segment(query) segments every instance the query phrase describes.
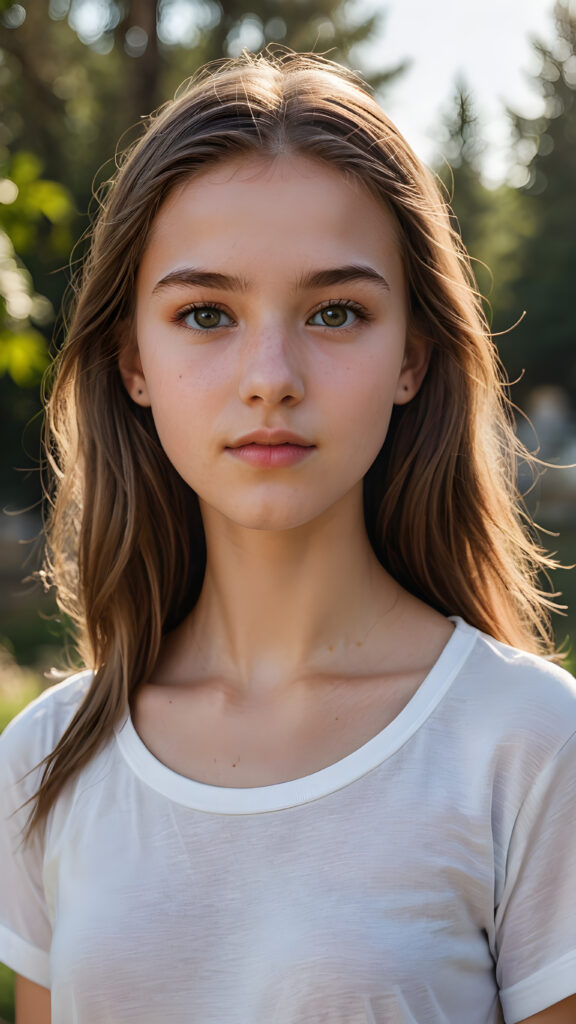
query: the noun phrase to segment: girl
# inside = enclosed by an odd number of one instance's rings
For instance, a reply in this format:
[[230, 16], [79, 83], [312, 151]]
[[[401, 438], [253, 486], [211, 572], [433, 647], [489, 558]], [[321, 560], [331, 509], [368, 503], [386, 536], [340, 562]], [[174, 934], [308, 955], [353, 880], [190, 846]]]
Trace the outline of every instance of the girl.
[[75, 618], [87, 670], [46, 691], [2, 735], [2, 930], [4, 960], [17, 972], [18, 1024], [43, 1024], [53, 1022], [91, 1024], [479, 1024], [576, 1021], [576, 688], [570, 675], [550, 663], [545, 605], [533, 573], [548, 562], [519, 524], [513, 483], [516, 445], [492, 346], [465, 260], [434, 182], [356, 77], [324, 59], [283, 52], [227, 62], [200, 76], [156, 117], [122, 165], [103, 204], [49, 405], [49, 445], [57, 482], [48, 527], [49, 572], [63, 609]]

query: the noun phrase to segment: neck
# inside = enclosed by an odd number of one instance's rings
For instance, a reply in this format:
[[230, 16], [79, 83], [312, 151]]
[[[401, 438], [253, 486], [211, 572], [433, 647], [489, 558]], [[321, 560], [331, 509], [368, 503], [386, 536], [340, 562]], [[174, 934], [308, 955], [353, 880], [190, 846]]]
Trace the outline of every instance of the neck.
[[364, 529], [361, 494], [355, 493], [339, 508], [302, 527], [279, 531], [245, 529], [225, 519], [213, 510], [203, 509], [207, 546], [207, 568], [202, 592], [193, 613], [178, 631], [167, 657], [179, 676], [187, 664], [202, 664], [202, 673], [224, 677], [240, 694], [251, 695], [279, 692], [297, 677], [343, 665], [365, 645], [374, 626], [393, 616], [401, 589], [379, 564]]

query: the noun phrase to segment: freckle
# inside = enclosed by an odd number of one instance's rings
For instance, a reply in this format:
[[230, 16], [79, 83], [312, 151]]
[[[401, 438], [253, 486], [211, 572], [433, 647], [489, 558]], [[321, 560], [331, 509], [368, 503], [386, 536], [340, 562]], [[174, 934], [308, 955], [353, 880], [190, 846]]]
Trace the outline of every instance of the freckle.
[[335, 721], [338, 721], [339, 720], [339, 716], [336, 716], [335, 719]]
[[355, 642], [355, 645], [359, 647], [362, 646], [362, 642]]
[[333, 651], [334, 649], [333, 645], [329, 645], [328, 649], [330, 650], [328, 651]]

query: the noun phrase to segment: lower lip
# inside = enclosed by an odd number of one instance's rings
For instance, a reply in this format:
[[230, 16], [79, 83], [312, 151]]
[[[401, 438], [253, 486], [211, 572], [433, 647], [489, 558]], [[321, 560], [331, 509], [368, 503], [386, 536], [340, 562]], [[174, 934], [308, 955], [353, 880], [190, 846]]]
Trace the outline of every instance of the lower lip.
[[233, 456], [257, 467], [276, 468], [290, 466], [303, 460], [313, 451], [315, 446], [302, 446], [294, 444], [265, 445], [257, 444], [249, 444], [238, 447], [228, 449]]

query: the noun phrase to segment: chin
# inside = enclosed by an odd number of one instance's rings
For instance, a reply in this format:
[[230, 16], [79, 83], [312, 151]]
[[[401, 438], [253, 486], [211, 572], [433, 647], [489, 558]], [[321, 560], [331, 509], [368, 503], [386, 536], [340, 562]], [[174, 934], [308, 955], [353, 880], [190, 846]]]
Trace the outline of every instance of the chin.
[[296, 502], [291, 506], [289, 501], [269, 503], [258, 508], [252, 507], [241, 508], [237, 506], [233, 509], [211, 505], [201, 501], [202, 516], [210, 518], [214, 514], [239, 528], [256, 531], [267, 532], [281, 532], [299, 528], [310, 524], [320, 517], [326, 510], [322, 508], [309, 508], [297, 507]]
[[313, 522], [316, 516], [303, 514], [298, 515], [285, 509], [272, 513], [263, 513], [241, 516], [227, 517], [239, 527], [246, 529], [263, 532], [281, 532], [299, 528]]

